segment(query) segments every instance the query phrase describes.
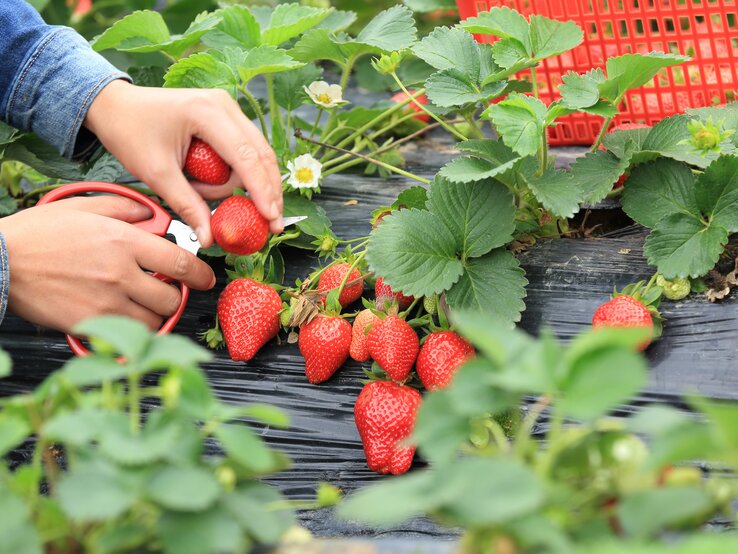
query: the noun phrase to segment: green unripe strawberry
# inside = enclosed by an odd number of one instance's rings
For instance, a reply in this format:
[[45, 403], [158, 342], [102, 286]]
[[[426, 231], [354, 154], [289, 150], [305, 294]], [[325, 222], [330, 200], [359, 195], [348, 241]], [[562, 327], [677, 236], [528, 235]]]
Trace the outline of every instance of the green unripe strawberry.
[[658, 275], [656, 281], [657, 286], [663, 289], [663, 296], [670, 300], [680, 300], [688, 296], [691, 291], [691, 284], [689, 278], [678, 278], [671, 280], [665, 279], [662, 275]]

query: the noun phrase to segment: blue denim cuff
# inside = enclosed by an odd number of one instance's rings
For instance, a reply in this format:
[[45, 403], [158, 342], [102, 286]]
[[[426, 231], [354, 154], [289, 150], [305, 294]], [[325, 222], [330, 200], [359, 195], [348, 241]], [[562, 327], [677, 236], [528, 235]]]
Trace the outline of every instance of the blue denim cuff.
[[8, 256], [5, 240], [1, 232], [0, 235], [0, 322], [2, 322], [6, 311], [8, 300], [8, 292], [10, 284], [10, 276]]
[[52, 31], [41, 40], [35, 50], [26, 60], [13, 85], [6, 110], [6, 121], [17, 128], [33, 131], [48, 143], [58, 148], [61, 154], [69, 158], [81, 155], [81, 148], [89, 152], [91, 135], [85, 128], [80, 131], [90, 105], [97, 95], [107, 84], [116, 79], [125, 79], [130, 81], [130, 77], [116, 68], [92, 49], [85, 39], [68, 27], [52, 27]]

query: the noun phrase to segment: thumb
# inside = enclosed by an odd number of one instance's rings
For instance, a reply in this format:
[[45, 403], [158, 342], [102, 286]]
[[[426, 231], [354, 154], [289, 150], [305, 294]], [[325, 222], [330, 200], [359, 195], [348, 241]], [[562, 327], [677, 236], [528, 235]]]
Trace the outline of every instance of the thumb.
[[211, 211], [203, 199], [194, 189], [184, 176], [180, 167], [174, 163], [155, 180], [147, 182], [151, 189], [161, 196], [167, 203], [188, 225], [194, 229], [202, 246], [206, 248], [212, 245], [213, 241], [210, 225], [210, 219]]
[[130, 223], [134, 223], [148, 219], [153, 215], [150, 209], [144, 205], [131, 199], [125, 197], [113, 195], [106, 195], [102, 196], [69, 198], [52, 204], [49, 206], [57, 206], [78, 211], [82, 211], [116, 219]]

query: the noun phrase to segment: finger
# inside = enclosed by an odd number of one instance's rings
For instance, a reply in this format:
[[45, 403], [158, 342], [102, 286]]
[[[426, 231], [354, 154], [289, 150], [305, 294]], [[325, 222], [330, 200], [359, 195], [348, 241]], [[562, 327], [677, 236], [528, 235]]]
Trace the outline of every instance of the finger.
[[118, 315], [127, 316], [142, 322], [148, 326], [153, 331], [158, 330], [161, 326], [163, 322], [163, 317], [145, 307], [140, 305], [133, 300], [129, 300], [121, 306]]
[[196, 181], [190, 180], [191, 186], [206, 200], [210, 201], [223, 199], [232, 195], [234, 189], [244, 188], [240, 179], [235, 172], [231, 172], [231, 176], [227, 183], [223, 185], [211, 185]]
[[103, 216], [117, 219], [129, 223], [133, 223], [151, 218], [152, 216], [151, 210], [143, 204], [122, 196], [112, 195], [104, 195], [102, 196], [68, 198], [48, 205], [51, 206], [56, 206], [79, 211], [83, 211]]
[[136, 228], [132, 226], [133, 238], [130, 242], [136, 260], [139, 266], [147, 270], [160, 273], [198, 290], [207, 290], [215, 286], [215, 276], [212, 270], [206, 263], [182, 248], [171, 242]]
[[129, 283], [128, 292], [129, 296], [133, 301], [156, 314], [163, 316], [169, 316], [175, 313], [181, 304], [181, 293], [177, 288], [160, 280], [144, 272], [140, 272], [138, 276]]
[[231, 119], [225, 119], [223, 124], [218, 126], [217, 133], [209, 127], [203, 130], [202, 136], [203, 140], [207, 141], [231, 167], [245, 185], [254, 203], [261, 214], [272, 223], [279, 222], [281, 215], [279, 201], [281, 194], [277, 195], [271, 169], [266, 169], [269, 165], [276, 164], [273, 151], [259, 131], [252, 125], [246, 128], [246, 132]]
[[194, 229], [202, 246], [206, 248], [212, 245], [213, 241], [210, 226], [210, 210], [200, 195], [193, 188], [184, 176], [181, 169], [173, 159], [153, 175], [148, 177], [147, 184], [159, 194], [184, 221]]

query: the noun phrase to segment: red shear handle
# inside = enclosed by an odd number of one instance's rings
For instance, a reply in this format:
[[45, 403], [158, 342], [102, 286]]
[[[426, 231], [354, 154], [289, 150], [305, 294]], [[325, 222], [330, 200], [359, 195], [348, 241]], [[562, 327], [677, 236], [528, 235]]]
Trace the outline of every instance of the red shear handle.
[[151, 218], [134, 224], [136, 226], [155, 235], [164, 236], [168, 231], [172, 218], [159, 204], [149, 197], [128, 187], [111, 183], [101, 182], [78, 182], [64, 185], [46, 194], [38, 201], [38, 205], [48, 204], [69, 197], [90, 192], [110, 193], [128, 198], [147, 206], [153, 214]]
[[[156, 334], [162, 335], [170, 333], [179, 321], [183, 313], [188, 300], [190, 290], [188, 286], [182, 283], [177, 282], [181, 293], [181, 301], [177, 310], [173, 315], [168, 318]], [[66, 335], [67, 341], [72, 351], [75, 355], [83, 357], [89, 355], [90, 351], [83, 345], [82, 340], [71, 335]], [[155, 272], [154, 277], [155, 277], [166, 283], [171, 284], [175, 280]]]

